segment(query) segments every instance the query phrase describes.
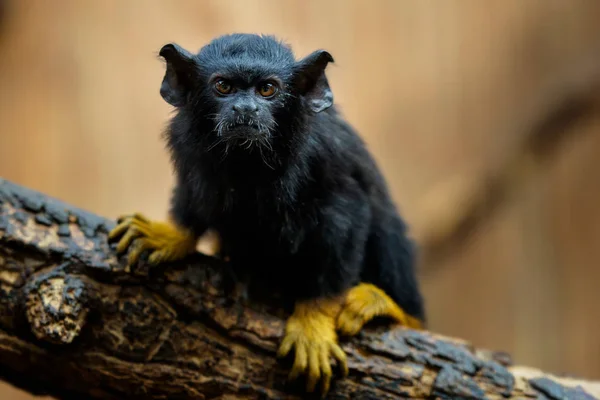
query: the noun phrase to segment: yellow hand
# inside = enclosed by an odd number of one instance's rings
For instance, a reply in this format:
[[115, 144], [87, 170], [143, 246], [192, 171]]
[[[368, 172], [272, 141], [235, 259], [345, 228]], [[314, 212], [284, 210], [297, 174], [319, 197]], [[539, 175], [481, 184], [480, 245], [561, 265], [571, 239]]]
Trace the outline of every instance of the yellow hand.
[[296, 304], [294, 312], [287, 321], [285, 334], [278, 351], [278, 357], [284, 357], [295, 347], [295, 356], [294, 363], [289, 375], [289, 380], [295, 380], [302, 372], [307, 374], [306, 391], [313, 392], [318, 380], [322, 378], [321, 394], [324, 398], [329, 390], [332, 374], [330, 362], [330, 356], [335, 358], [344, 376], [348, 376], [348, 370], [346, 356], [343, 350], [338, 345], [335, 330], [335, 318], [339, 310], [339, 302], [328, 300], [320, 300], [309, 302], [300, 302]]
[[195, 251], [197, 239], [193, 234], [171, 223], [167, 222], [152, 221], [141, 214], [137, 213], [135, 214], [121, 217], [117, 220], [118, 224], [108, 235], [109, 240], [114, 240], [121, 236], [116, 249], [117, 253], [123, 253], [129, 248], [128, 266], [136, 263], [143, 251], [148, 250], [152, 251], [147, 261], [153, 265], [167, 261], [173, 261], [181, 259]]
[[420, 321], [404, 312], [384, 291], [374, 285], [365, 283], [361, 283], [350, 290], [347, 295], [345, 302], [337, 319], [337, 330], [342, 334], [348, 336], [352, 336], [358, 333], [366, 323], [377, 317], [388, 317], [405, 326], [416, 329], [421, 329], [422, 325]]

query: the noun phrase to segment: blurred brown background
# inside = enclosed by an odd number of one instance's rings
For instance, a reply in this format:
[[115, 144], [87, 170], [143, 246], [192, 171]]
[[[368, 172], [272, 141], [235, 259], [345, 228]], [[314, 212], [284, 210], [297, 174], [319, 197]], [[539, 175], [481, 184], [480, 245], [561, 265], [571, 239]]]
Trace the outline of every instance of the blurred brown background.
[[[168, 158], [160, 134], [172, 111], [158, 94], [164, 66], [156, 55], [162, 45], [172, 40], [194, 51], [215, 36], [232, 31], [274, 33], [290, 43], [299, 56], [321, 47], [329, 50], [337, 61], [328, 71], [338, 105], [366, 140], [385, 172], [398, 204], [417, 238], [424, 242], [469, 207], [469, 193], [478, 191], [489, 171], [501, 170], [522, 148], [532, 113], [562, 91], [547, 88], [565, 87], [581, 65], [594, 58], [600, 30], [600, 2], [581, 0], [430, 1], [422, 0], [254, 1], [58, 0], [8, 0], [0, 27], [0, 176], [109, 217], [137, 209], [155, 218], [164, 218], [172, 180]], [[450, 246], [450, 251], [422, 262], [422, 279], [432, 331], [464, 337], [479, 346], [510, 352], [518, 363], [600, 380], [600, 265], [600, 211], [600, 116], [592, 115], [568, 126], [568, 137], [544, 162], [531, 169], [491, 213], [478, 219], [475, 235]], [[1, 385], [0, 399], [25, 399], [29, 396]]]

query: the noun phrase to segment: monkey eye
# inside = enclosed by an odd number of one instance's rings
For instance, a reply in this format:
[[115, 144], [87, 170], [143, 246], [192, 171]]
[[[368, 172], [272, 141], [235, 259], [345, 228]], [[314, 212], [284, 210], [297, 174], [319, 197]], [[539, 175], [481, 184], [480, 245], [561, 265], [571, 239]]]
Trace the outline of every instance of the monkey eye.
[[228, 81], [221, 79], [215, 82], [215, 88], [219, 93], [223, 94], [227, 94], [231, 93], [232, 89], [231, 85]]
[[259, 86], [258, 91], [260, 95], [266, 98], [271, 97], [276, 93], [277, 89], [277, 88], [273, 83], [269, 82], [266, 82]]

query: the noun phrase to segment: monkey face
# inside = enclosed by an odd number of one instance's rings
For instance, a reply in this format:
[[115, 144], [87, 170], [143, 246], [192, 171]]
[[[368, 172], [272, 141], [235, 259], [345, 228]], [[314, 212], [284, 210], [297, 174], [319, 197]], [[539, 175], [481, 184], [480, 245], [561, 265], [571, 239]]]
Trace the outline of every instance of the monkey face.
[[276, 76], [272, 74], [258, 74], [266, 77], [256, 77], [255, 73], [248, 74], [240, 73], [236, 74], [215, 72], [208, 82], [208, 90], [212, 92], [208, 96], [216, 105], [214, 114], [212, 118], [214, 122], [214, 131], [218, 137], [231, 142], [243, 144], [247, 146], [251, 146], [256, 143], [261, 144], [269, 140], [277, 127], [276, 116], [285, 106], [285, 98], [287, 94], [283, 82]]
[[326, 65], [334, 59], [324, 50], [316, 51], [301, 60], [296, 60], [290, 48], [272, 37], [249, 34], [234, 34], [218, 37], [202, 48], [198, 54], [193, 54], [175, 44], [166, 44], [159, 53], [168, 62], [160, 91], [163, 98], [170, 104], [185, 112], [199, 126], [196, 130], [197, 134], [212, 137], [211, 149], [221, 144], [229, 145], [235, 144], [249, 149], [257, 143], [273, 151], [272, 141], [290, 139], [293, 124], [303, 123], [313, 113], [321, 112], [332, 105], [333, 97], [324, 72]]

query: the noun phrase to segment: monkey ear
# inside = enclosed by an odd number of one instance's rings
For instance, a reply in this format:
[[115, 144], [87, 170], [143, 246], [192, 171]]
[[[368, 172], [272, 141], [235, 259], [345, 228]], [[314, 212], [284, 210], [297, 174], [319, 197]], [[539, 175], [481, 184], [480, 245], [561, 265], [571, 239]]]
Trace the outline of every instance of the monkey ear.
[[329, 52], [322, 50], [317, 50], [299, 61], [296, 66], [295, 83], [296, 87], [307, 100], [312, 111], [316, 113], [323, 111], [333, 105], [333, 94], [331, 90], [325, 74], [325, 69], [329, 62], [334, 62], [333, 58]]
[[197, 65], [195, 60], [193, 54], [174, 43], [170, 43], [163, 46], [158, 54], [166, 60], [166, 69], [160, 90], [160, 94], [166, 102], [176, 107], [180, 107], [186, 104], [189, 91], [193, 82], [194, 73]]

